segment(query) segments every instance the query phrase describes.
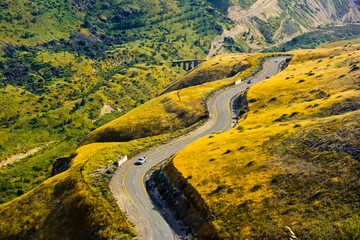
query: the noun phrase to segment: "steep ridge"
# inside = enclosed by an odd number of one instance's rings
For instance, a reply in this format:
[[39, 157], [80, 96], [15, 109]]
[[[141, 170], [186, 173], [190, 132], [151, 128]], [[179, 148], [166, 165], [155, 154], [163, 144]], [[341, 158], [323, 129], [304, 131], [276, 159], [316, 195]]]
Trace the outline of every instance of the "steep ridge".
[[229, 18], [236, 22], [236, 26], [230, 30], [224, 31], [223, 34], [214, 39], [208, 58], [218, 53], [228, 52], [232, 46], [226, 43], [226, 38], [232, 38], [236, 43], [237, 48], [243, 51], [250, 51], [253, 49], [260, 49], [272, 45], [276, 45], [288, 41], [297, 36], [310, 31], [323, 27], [356, 23], [359, 23], [360, 17], [359, 5], [353, 0], [329, 0], [319, 1], [311, 0], [307, 1], [301, 0], [292, 1], [278, 0], [259, 0], [250, 6], [233, 5], [229, 7], [228, 12]]

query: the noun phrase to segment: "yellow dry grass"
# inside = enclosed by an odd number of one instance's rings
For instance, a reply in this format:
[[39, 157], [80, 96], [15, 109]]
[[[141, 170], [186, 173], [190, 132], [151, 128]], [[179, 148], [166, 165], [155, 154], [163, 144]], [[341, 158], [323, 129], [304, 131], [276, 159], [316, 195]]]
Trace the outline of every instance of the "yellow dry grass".
[[[83, 145], [95, 142], [118, 142], [127, 141], [140, 138], [158, 135], [165, 133], [170, 133], [182, 128], [187, 127], [197, 122], [205, 113], [205, 102], [207, 98], [211, 93], [220, 88], [233, 83], [239, 78], [239, 75], [244, 76], [249, 75], [260, 62], [260, 58], [267, 55], [263, 54], [256, 56], [251, 56], [247, 54], [230, 54], [224, 56], [216, 57], [216, 59], [205, 63], [191, 74], [192, 78], [196, 78], [196, 74], [201, 75], [206, 66], [218, 65], [221, 66], [229, 64], [232, 66], [234, 62], [238, 63], [244, 61], [252, 67], [243, 72], [239, 72], [236, 76], [202, 84], [170, 92], [154, 99], [134, 109], [125, 115], [95, 130], [84, 140]], [[208, 70], [209, 75], [217, 73], [219, 67]]]
[[[59, 235], [63, 239], [101, 239], [117, 237], [128, 239], [133, 239], [133, 230], [123, 214], [112, 200], [107, 184], [105, 173], [94, 175], [95, 170], [109, 166], [109, 170], [117, 160], [118, 155], [131, 155], [161, 143], [168, 136], [159, 136], [125, 143], [96, 143], [87, 145], [78, 149], [75, 153], [76, 157], [72, 160], [69, 170], [50, 178], [33, 190], [14, 200], [0, 206], [0, 229], [0, 238], [4, 239], [16, 235], [18, 239], [25, 239], [29, 237], [36, 239], [59, 239]], [[59, 226], [60, 218], [62, 222]]]
[[[204, 103], [206, 98], [215, 90], [234, 82], [236, 78], [228, 78], [168, 93], [150, 101], [131, 111], [127, 114], [91, 133], [80, 148], [76, 152], [76, 157], [72, 159], [70, 168], [66, 171], [49, 179], [33, 190], [10, 202], [0, 206], [0, 228], [5, 230], [0, 232], [0, 239], [15, 235], [22, 239], [27, 237], [55, 239], [59, 236], [74, 239], [121, 237], [125, 239], [131, 239], [133, 230], [117, 207], [115, 202], [111, 199], [111, 195], [107, 186], [106, 174], [95, 174], [96, 170], [101, 169], [105, 166], [112, 166], [118, 154], [131, 156], [139, 152], [165, 142], [172, 136], [181, 133], [174, 133], [174, 131], [191, 125], [200, 119], [205, 113]], [[54, 67], [66, 60], [68, 64], [73, 64], [73, 68], [81, 68], [85, 75], [92, 70], [90, 61], [77, 62], [74, 55], [66, 53], [43, 53], [37, 57], [45, 62], [53, 59], [51, 63]], [[254, 68], [259, 62], [257, 57], [251, 57], [250, 61]], [[233, 56], [224, 56], [230, 61], [235, 61]], [[110, 143], [93, 143], [97, 141], [115, 141]], [[58, 223], [58, 219], [64, 219], [60, 228]], [[84, 231], [74, 231], [73, 225]], [[116, 81], [121, 76], [117, 76], [112, 79]], [[144, 137], [158, 135], [158, 136], [146, 138]], [[128, 141], [134, 139], [138, 140]]]
[[321, 118], [317, 118], [314, 114], [335, 103], [346, 99], [360, 96], [359, 85], [359, 71], [357, 65], [360, 59], [359, 44], [350, 47], [295, 51], [293, 59], [288, 68], [282, 72], [250, 88], [246, 94], [250, 111], [241, 120], [238, 128], [224, 133], [205, 137], [191, 144], [178, 153], [173, 159], [174, 165], [179, 171], [201, 195], [216, 217], [214, 224], [219, 226], [219, 233], [221, 237], [245, 237], [249, 230], [249, 226], [230, 226], [232, 221], [238, 216], [235, 210], [232, 217], [223, 214], [226, 209], [236, 208], [245, 203], [252, 205], [258, 204], [265, 199], [273, 197], [273, 193], [270, 187], [270, 181], [280, 170], [263, 149], [263, 143], [279, 133], [290, 133], [295, 130], [294, 126], [304, 126], [311, 125], [318, 121], [329, 121], [347, 116], [352, 113]]
[[261, 58], [271, 55], [269, 54], [249, 54], [238, 53], [232, 54], [220, 55], [216, 56], [210, 60], [203, 63], [198, 66], [195, 70], [190, 72], [175, 82], [170, 85], [164, 92], [168, 92], [197, 85], [200, 85], [204, 83], [209, 82], [226, 79], [234, 81], [245, 77], [254, 72], [256, 67], [259, 65]]

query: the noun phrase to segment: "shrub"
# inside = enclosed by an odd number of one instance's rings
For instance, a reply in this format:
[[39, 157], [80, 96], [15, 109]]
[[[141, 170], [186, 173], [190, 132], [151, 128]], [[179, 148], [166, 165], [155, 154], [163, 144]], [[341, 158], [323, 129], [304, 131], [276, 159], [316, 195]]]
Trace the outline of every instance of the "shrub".
[[289, 116], [292, 117], [293, 117], [299, 114], [299, 112], [294, 112]]
[[277, 100], [277, 97], [274, 97], [270, 99], [269, 102], [273, 102]]
[[286, 120], [288, 115], [289, 114], [283, 114], [282, 116], [275, 120], [273, 121], [276, 122], [281, 122]]
[[310, 71], [310, 72], [306, 74], [309, 76], [314, 76], [316, 74], [314, 72]]
[[352, 64], [351, 71], [354, 71], [360, 69], [360, 68], [357, 64], [354, 64], [353, 66]]
[[228, 187], [230, 187], [226, 184], [219, 184], [217, 188], [217, 191], [219, 191]]
[[240, 124], [237, 128], [237, 131], [238, 129], [241, 133], [242, 132], [246, 129], [242, 126]]
[[258, 190], [263, 186], [261, 184], [258, 184], [254, 185], [254, 186], [251, 190], [252, 192], [253, 190], [253, 192]]
[[223, 153], [223, 155], [228, 154], [232, 152], [229, 148], [227, 151]]
[[241, 116], [248, 112], [248, 110], [246, 109], [240, 109], [239, 112], [239, 116]]

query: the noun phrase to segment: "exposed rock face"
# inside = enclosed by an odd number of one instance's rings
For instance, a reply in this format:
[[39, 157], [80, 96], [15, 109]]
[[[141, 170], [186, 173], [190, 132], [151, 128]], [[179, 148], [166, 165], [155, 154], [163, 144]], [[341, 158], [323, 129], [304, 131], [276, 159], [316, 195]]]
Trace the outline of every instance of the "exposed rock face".
[[170, 160], [164, 167], [162, 171], [158, 171], [152, 175], [152, 181], [146, 183], [151, 195], [155, 194], [160, 197], [175, 219], [180, 222], [182, 226], [187, 233], [191, 232], [195, 239], [204, 240], [208, 240], [212, 239], [215, 240], [219, 239], [216, 229], [212, 222], [212, 215], [200, 194], [187, 181], [178, 171]]
[[208, 58], [218, 54], [226, 52], [226, 49], [222, 47], [225, 40], [229, 38], [242, 38], [248, 45], [249, 49], [259, 49], [271, 45], [282, 43], [288, 41], [297, 36], [320, 27], [349, 24], [360, 23], [360, 10], [359, 1], [353, 0], [258, 0], [250, 7], [230, 6], [228, 10], [228, 17], [238, 24], [233, 29], [225, 30], [221, 35], [214, 39]]

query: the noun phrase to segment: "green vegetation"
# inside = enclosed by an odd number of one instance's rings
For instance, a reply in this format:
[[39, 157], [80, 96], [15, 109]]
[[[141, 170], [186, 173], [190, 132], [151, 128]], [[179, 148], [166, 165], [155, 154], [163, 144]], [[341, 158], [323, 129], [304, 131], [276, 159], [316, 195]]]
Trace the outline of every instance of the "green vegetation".
[[[239, 77], [245, 77], [259, 70], [260, 59], [268, 54], [253, 55], [234, 54], [220, 58], [215, 58], [208, 63], [218, 65], [223, 64], [229, 66], [223, 69], [222, 74], [230, 77], [220, 80], [216, 69], [209, 69], [209, 76], [215, 76], [199, 86], [191, 78], [187, 78], [188, 84], [192, 82], [195, 86], [167, 93], [150, 101], [146, 102], [117, 119], [99, 128], [91, 133], [72, 157], [70, 166], [61, 166], [60, 169], [67, 170], [49, 179], [51, 172], [51, 165], [57, 157], [51, 155], [49, 163], [49, 154], [71, 154], [80, 138], [72, 138], [82, 129], [81, 125], [71, 125], [75, 122], [65, 119], [76, 114], [83, 117], [89, 116], [87, 122], [91, 128], [98, 121], [105, 121], [106, 115], [92, 123], [88, 109], [92, 109], [86, 104], [92, 104], [103, 97], [107, 97], [110, 107], [120, 106], [121, 102], [112, 101], [102, 85], [99, 91], [93, 93], [92, 86], [98, 87], [99, 83], [105, 83], [105, 79], [110, 79], [109, 83], [115, 90], [118, 86], [114, 84], [128, 76], [138, 77], [146, 74], [153, 73], [153, 69], [160, 69], [164, 71], [168, 68], [165, 64], [157, 68], [135, 65], [121, 74], [117, 73], [115, 77], [107, 78], [112, 74], [105, 71], [99, 71], [97, 77], [88, 76], [90, 82], [82, 81], [83, 90], [78, 92], [91, 91], [90, 95], [85, 97], [80, 101], [73, 100], [70, 96], [62, 96], [52, 84], [43, 86], [54, 89], [49, 92], [60, 99], [64, 99], [64, 112], [56, 109], [49, 113], [49, 119], [45, 117], [46, 123], [64, 118], [65, 124], [60, 126], [64, 130], [58, 133], [56, 127], [51, 137], [40, 131], [43, 136], [38, 138], [44, 141], [44, 136], [48, 136], [50, 140], [57, 136], [59, 140], [42, 149], [39, 154], [22, 159], [20, 162], [2, 167], [3, 174], [0, 176], [3, 202], [19, 197], [0, 206], [0, 212], [3, 217], [0, 221], [1, 228], [5, 230], [0, 237], [5, 238], [14, 235], [20, 238], [38, 238], [44, 235], [52, 237], [61, 234], [70, 238], [112, 238], [121, 237], [125, 239], [133, 239], [134, 233], [123, 213], [120, 212], [112, 198], [108, 186], [109, 179], [116, 168], [114, 164], [120, 155], [126, 155], [130, 157], [140, 152], [166, 142], [190, 129], [185, 128], [207, 116], [204, 106], [206, 99], [211, 93], [220, 88], [234, 83]], [[50, 100], [43, 97], [46, 93], [39, 96], [8, 84], [5, 90], [13, 94], [10, 98], [3, 100], [23, 101], [14, 96], [31, 96], [36, 103], [54, 104]], [[93, 71], [92, 59], [85, 59], [79, 63], [85, 65], [80, 69], [81, 74]], [[36, 61], [45, 62], [41, 59], [48, 59], [49, 53], [44, 53], [35, 57]], [[202, 75], [203, 68], [199, 68], [192, 72], [193, 79], [198, 79], [197, 75]], [[64, 230], [53, 222], [64, 218]], [[78, 232], [72, 225], [80, 226], [90, 231]], [[127, 141], [129, 142], [99, 143], [94, 141]], [[58, 60], [62, 60], [63, 53], [54, 54]], [[51, 64], [57, 68], [60, 61], [56, 61]], [[246, 68], [233, 68], [245, 63]], [[165, 133], [170, 134], [144, 138], [145, 137]], [[35, 124], [44, 124], [36, 118]], [[81, 215], [74, 216], [74, 212], [81, 212]], [[53, 79], [54, 82], [61, 82], [61, 79]], [[51, 117], [56, 113], [61, 114], [57, 117]], [[118, 52], [115, 58], [124, 52]], [[32, 104], [26, 110], [31, 110]], [[70, 134], [65, 137], [62, 133]], [[67, 53], [73, 57], [77, 55]], [[112, 113], [116, 116], [121, 113]], [[40, 129], [41, 125], [33, 130]], [[131, 141], [134, 137], [139, 139]], [[74, 69], [73, 74], [78, 74]], [[69, 80], [73, 83], [77, 80]], [[185, 80], [179, 79], [180, 83]]]
[[355, 25], [349, 25], [351, 26], [333, 27], [321, 29], [308, 33], [299, 36], [294, 38], [290, 41], [280, 45], [279, 47], [276, 47], [266, 50], [266, 52], [270, 51], [271, 52], [286, 52], [291, 50], [300, 48], [309, 49], [315, 48], [322, 44], [341, 40], [357, 38], [360, 34], [360, 27]]
[[[0, 206], [0, 213], [2, 217], [0, 221], [0, 239], [8, 239], [16, 235], [16, 239], [37, 239], [45, 237], [52, 239], [109, 239], [113, 238], [128, 239], [134, 239], [135, 235], [133, 228], [127, 220], [125, 214], [121, 212], [113, 199], [108, 186], [109, 181], [121, 156], [133, 156], [141, 151], [148, 149], [164, 142], [169, 137], [165, 135], [124, 143], [96, 143], [78, 149], [73, 156], [71, 166], [68, 170], [45, 181], [37, 187], [24, 195]], [[62, 220], [59, 226], [59, 219]]]
[[255, 4], [256, 0], [236, 0], [232, 1], [233, 3], [238, 5], [241, 6], [246, 7], [251, 6], [254, 2]]
[[[0, 184], [1, 188], [0, 203], [6, 202], [27, 192], [49, 177], [52, 165], [58, 157], [71, 154], [89, 132], [123, 115], [132, 109], [143, 104], [158, 95], [173, 81], [186, 72], [182, 69], [171, 65], [171, 60], [205, 58], [214, 37], [233, 24], [216, 8], [211, 8], [208, 2], [193, 3], [187, 0], [181, 1], [153, 1], [154, 6], [147, 11], [148, 2], [139, 0], [134, 2], [109, 0], [103, 1], [49, 1], [44, 4], [39, 1], [1, 1], [0, 24], [4, 30], [0, 34], [3, 41], [0, 62], [0, 150], [0, 160], [5, 166], [0, 167]], [[17, 158], [13, 161], [6, 160], [20, 153], [25, 153], [37, 148], [41, 149], [25, 158]]]

